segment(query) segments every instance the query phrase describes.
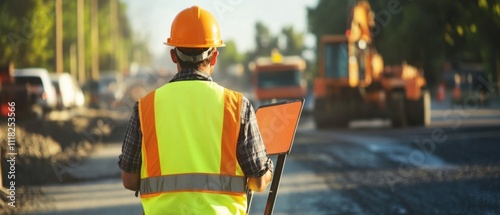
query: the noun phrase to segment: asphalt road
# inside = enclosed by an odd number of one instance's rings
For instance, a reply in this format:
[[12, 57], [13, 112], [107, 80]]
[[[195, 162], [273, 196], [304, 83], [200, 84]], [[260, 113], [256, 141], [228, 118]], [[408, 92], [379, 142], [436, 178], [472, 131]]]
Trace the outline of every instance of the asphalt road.
[[275, 211], [279, 214], [500, 214], [500, 140], [500, 125], [478, 126], [470, 126], [464, 121], [462, 126], [401, 129], [364, 129], [328, 131], [302, 130], [298, 133], [292, 153], [288, 159], [292, 161], [285, 171], [285, 179], [282, 188], [287, 191], [280, 193]]
[[[392, 129], [389, 121], [377, 120], [350, 122], [351, 129], [329, 130], [315, 130], [311, 117], [303, 116], [297, 133], [292, 151], [288, 157], [274, 210], [275, 214], [500, 214], [500, 132], [500, 109], [441, 109], [433, 109], [431, 126], [427, 127]], [[87, 160], [75, 166], [71, 173], [74, 177], [85, 178], [85, 182], [73, 184], [57, 184], [41, 187], [48, 196], [50, 207], [43, 212], [39, 211], [31, 214], [141, 214], [140, 201], [122, 187], [116, 164], [120, 143], [107, 143]], [[267, 195], [263, 193], [255, 195], [250, 214], [263, 214]]]

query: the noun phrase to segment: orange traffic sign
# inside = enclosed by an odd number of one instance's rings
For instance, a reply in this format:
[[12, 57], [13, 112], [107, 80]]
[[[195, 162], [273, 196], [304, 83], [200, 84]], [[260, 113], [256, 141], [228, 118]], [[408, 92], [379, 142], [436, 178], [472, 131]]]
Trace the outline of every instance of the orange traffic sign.
[[268, 154], [270, 155], [287, 154], [290, 152], [303, 105], [304, 99], [287, 102], [278, 103], [262, 106], [257, 109], [256, 114], [259, 129]]

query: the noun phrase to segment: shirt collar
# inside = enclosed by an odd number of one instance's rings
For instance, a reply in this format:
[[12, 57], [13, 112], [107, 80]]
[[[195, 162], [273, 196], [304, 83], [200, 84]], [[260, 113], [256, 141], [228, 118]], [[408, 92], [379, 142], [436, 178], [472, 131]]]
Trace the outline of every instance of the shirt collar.
[[170, 82], [182, 81], [189, 80], [194, 80], [209, 81], [213, 81], [213, 80], [210, 75], [209, 75], [206, 73], [196, 69], [192, 68], [185, 68], [187, 69], [183, 69], [174, 76]]

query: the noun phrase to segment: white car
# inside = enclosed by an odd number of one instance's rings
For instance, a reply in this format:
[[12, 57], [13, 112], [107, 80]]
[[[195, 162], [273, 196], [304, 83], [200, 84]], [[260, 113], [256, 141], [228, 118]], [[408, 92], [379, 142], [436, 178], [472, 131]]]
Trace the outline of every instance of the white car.
[[16, 83], [25, 84], [29, 86], [28, 90], [31, 95], [33, 95], [36, 102], [35, 103], [41, 106], [44, 112], [46, 112], [55, 109], [57, 104], [57, 97], [55, 89], [51, 82], [48, 71], [43, 68], [21, 68], [19, 69], [15, 69], [14, 72]]
[[57, 103], [58, 108], [62, 109], [66, 108], [67, 109], [75, 107], [82, 107], [84, 104], [84, 97], [83, 93], [81, 89], [74, 78], [70, 74], [66, 73], [56, 74], [54, 73], [50, 75], [52, 82], [55, 87], [57, 98], [58, 98]]

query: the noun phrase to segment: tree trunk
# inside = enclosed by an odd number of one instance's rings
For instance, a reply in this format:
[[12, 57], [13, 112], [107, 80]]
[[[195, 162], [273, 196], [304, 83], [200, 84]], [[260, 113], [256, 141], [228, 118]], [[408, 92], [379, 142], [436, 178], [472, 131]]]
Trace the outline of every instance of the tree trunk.
[[496, 68], [495, 66], [496, 71], [496, 75], [494, 76], [497, 76], [493, 78], [494, 83], [497, 88], [497, 93], [499, 93], [500, 95], [499, 91], [500, 93], [500, 54], [498, 53], [495, 54], [496, 64]]

